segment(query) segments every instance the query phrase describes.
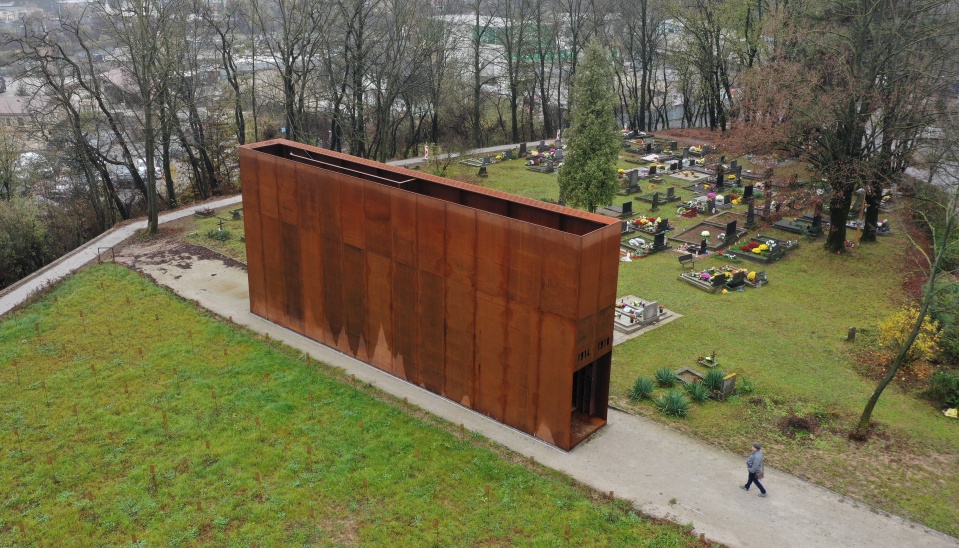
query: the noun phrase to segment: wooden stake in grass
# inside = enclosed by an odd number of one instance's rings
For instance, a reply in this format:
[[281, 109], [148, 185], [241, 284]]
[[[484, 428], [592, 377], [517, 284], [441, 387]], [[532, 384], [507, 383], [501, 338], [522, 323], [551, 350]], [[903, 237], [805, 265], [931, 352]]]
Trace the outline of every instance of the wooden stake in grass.
[[52, 456], [48, 456], [47, 458], [47, 462], [49, 466], [52, 466], [53, 464], [53, 458]]
[[155, 472], [155, 465], [149, 465], [149, 470], [151, 478], [151, 483], [154, 494], [158, 490], [158, 486], [156, 477]]
[[165, 431], [168, 429], [167, 416], [167, 412], [163, 410], [162, 415], [162, 419], [163, 427]]
[[215, 414], [218, 414], [218, 406], [216, 394], [215, 390], [214, 390], [210, 393], [212, 393], [212, 399], [214, 404], [214, 408]]
[[19, 449], [22, 453], [22, 443], [20, 439], [19, 432], [18, 428], [13, 428], [13, 433], [16, 440]]
[[255, 479], [257, 483], [261, 483], [261, 476], [260, 472], [256, 472], [255, 477]]
[[74, 417], [77, 417], [78, 415], [78, 409], [76, 404], [74, 404], [72, 408], [72, 413]]
[[137, 544], [138, 543], [138, 539], [136, 533], [131, 533], [131, 539], [133, 544]]
[[155, 318], [158, 323], [159, 321], [159, 315], [157, 314], [155, 314]]
[[198, 511], [202, 511], [203, 510], [203, 506], [202, 501], [197, 501], [197, 509]]
[[309, 445], [307, 445], [306, 450], [308, 456], [312, 456], [312, 447]]
[[255, 417], [255, 423], [258, 428], [261, 426], [261, 422], [259, 417]]
[[315, 520], [316, 516], [315, 515], [315, 510], [314, 508], [310, 508], [309, 515], [310, 519]]
[[18, 525], [19, 530], [21, 534], [25, 535], [25, 526], [23, 522], [19, 522]]
[[359, 427], [361, 435], [362, 434], [364, 433], [364, 423], [361, 419], [359, 422]]
[[210, 441], [209, 440], [205, 440], [205, 446], [207, 451], [210, 451], [211, 447]]
[[264, 371], [263, 374], [263, 378], [264, 382], [270, 381], [269, 380], [269, 373], [268, 371]]
[[15, 371], [17, 379], [17, 384], [20, 385], [20, 376], [19, 372], [18, 361], [13, 359], [12, 364], [12, 365]]

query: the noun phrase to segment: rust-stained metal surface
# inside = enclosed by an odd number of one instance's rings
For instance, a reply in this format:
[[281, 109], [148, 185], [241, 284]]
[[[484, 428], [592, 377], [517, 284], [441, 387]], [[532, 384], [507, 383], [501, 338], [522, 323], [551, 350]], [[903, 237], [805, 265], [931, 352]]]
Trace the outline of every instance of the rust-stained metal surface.
[[252, 312], [488, 416], [568, 450], [606, 423], [620, 234], [619, 221], [283, 140], [241, 146], [240, 161]]

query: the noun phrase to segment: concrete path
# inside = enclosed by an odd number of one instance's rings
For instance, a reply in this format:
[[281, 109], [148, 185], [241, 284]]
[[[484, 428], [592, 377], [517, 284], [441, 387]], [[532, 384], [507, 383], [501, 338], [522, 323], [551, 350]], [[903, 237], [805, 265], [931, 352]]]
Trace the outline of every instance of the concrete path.
[[[768, 467], [765, 483], [771, 495], [760, 499], [755, 491], [747, 493], [738, 488], [745, 480], [744, 460], [748, 447], [739, 456], [687, 437], [654, 422], [622, 412], [611, 411], [608, 426], [569, 454], [546, 444], [249, 313], [247, 274], [241, 269], [227, 267], [221, 261], [197, 260], [186, 270], [167, 265], [140, 265], [162, 284], [218, 314], [293, 346], [358, 378], [456, 424], [462, 424], [496, 442], [602, 491], [614, 491], [617, 497], [632, 500], [636, 507], [651, 515], [694, 525], [695, 531], [724, 544], [747, 547], [812, 546], [860, 546], [959, 547], [959, 541], [915, 523], [871, 509], [853, 500]], [[114, 229], [7, 290], [0, 298], [0, 317], [25, 300], [30, 294], [66, 276], [97, 257], [97, 248], [116, 246], [146, 224], [140, 220]], [[191, 215], [196, 206], [161, 215], [161, 223]], [[238, 196], [203, 204], [215, 208], [228, 207], [240, 202]], [[118, 258], [133, 263], [135, 258]]]
[[[5, 289], [0, 295], [0, 317], [27, 299], [29, 295], [69, 275], [73, 272], [98, 258], [98, 253], [102, 252], [109, 260], [111, 249], [134, 235], [137, 230], [146, 229], [146, 219], [139, 219], [115, 227], [36, 272]], [[215, 209], [225, 208], [241, 203], [241, 195], [235, 195], [164, 213], [159, 216], [159, 223], [162, 224], [192, 215], [199, 207], [209, 207]]]

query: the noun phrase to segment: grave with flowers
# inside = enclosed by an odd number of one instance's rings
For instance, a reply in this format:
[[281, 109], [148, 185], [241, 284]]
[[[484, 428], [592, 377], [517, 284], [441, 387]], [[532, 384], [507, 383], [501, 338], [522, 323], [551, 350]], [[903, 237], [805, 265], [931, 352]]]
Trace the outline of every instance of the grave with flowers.
[[785, 257], [786, 253], [798, 247], [798, 241], [784, 240], [764, 235], [759, 235], [752, 238], [747, 242], [742, 244], [737, 244], [731, 247], [729, 251], [744, 259], [760, 263], [767, 264], [775, 262]]

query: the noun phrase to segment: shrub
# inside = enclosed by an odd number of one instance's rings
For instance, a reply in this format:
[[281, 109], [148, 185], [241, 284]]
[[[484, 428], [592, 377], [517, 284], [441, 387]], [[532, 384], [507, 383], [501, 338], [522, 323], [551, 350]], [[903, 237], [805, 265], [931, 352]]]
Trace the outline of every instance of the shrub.
[[659, 369], [655, 373], [655, 377], [657, 382], [660, 386], [667, 387], [673, 387], [677, 379], [674, 372], [668, 368], [664, 367]]
[[680, 390], [671, 390], [664, 395], [657, 398], [655, 402], [658, 409], [665, 414], [683, 418], [687, 417], [690, 404], [685, 395]]
[[213, 229], [207, 232], [207, 237], [219, 241], [224, 241], [228, 240], [232, 238], [232, 233], [228, 230], [221, 230]]
[[939, 406], [946, 407], [959, 407], [959, 371], [949, 372], [937, 371], [933, 373], [930, 383], [929, 395]]
[[709, 396], [709, 389], [705, 386], [703, 382], [693, 382], [686, 385], [686, 391], [691, 399], [695, 402], [700, 403], [706, 401]]
[[746, 378], [741, 378], [737, 386], [737, 392], [742, 395], [748, 395], [754, 393], [756, 389], [753, 382]]
[[[879, 325], [879, 342], [881, 347], [888, 352], [896, 353], [907, 338], [918, 318], [919, 310], [913, 306], [904, 306], [889, 316]], [[939, 325], [928, 315], [923, 321], [919, 333], [908, 354], [907, 358], [910, 362], [919, 359], [928, 360], [938, 353], [939, 332]]]
[[640, 401], [645, 398], [649, 397], [655, 389], [655, 385], [652, 379], [644, 376], [640, 376], [635, 381], [631, 390], [630, 389], [629, 397], [631, 401], [636, 402]]
[[702, 382], [708, 390], [712, 391], [715, 390], [721, 390], [724, 377], [726, 376], [725, 372], [719, 369], [711, 369], [705, 376]]

